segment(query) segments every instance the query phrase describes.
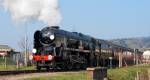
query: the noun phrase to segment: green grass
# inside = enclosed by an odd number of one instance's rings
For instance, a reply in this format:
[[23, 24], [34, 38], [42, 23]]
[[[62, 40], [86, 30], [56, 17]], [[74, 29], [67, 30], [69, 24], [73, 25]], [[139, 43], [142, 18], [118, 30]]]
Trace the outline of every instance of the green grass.
[[51, 76], [46, 77], [32, 78], [24, 79], [27, 80], [87, 80], [86, 77], [86, 72], [80, 72], [78, 73], [65, 73], [61, 75]]
[[19, 70], [36, 70], [36, 66], [29, 66], [27, 67], [23, 66], [18, 69]]
[[147, 75], [147, 70], [150, 69], [150, 66], [139, 66], [141, 67], [133, 66], [135, 67], [131, 67], [116, 69], [109, 69], [108, 72], [108, 77], [112, 80], [117, 80], [115, 79], [120, 80], [135, 80], [135, 78], [137, 74], [137, 72], [141, 74]]
[[0, 65], [0, 71], [5, 71], [16, 70], [35, 70], [36, 69], [35, 66], [31, 66], [27, 67], [24, 66], [20, 67], [17, 69], [17, 66], [15, 65], [7, 65], [5, 68], [5, 65]]
[[14, 65], [7, 65], [5, 68], [5, 65], [0, 65], [0, 71], [12, 70], [16, 70], [16, 66]]

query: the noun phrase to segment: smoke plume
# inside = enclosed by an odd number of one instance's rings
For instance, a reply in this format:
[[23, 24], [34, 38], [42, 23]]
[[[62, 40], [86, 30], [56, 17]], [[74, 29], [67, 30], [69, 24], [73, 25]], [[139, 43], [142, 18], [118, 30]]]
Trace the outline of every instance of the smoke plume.
[[12, 19], [15, 22], [26, 22], [32, 20], [36, 20], [44, 22], [44, 23], [49, 25], [50, 26], [58, 26], [60, 24], [61, 20], [62, 19], [59, 11], [58, 0], [3, 0], [3, 6], [5, 9], [7, 11], [11, 13]]

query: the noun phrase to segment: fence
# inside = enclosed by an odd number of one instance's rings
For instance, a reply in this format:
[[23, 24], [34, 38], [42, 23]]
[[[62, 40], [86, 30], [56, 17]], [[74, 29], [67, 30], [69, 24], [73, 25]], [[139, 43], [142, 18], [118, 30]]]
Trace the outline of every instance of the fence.
[[14, 62], [12, 58], [8, 57], [0, 56], [0, 70], [11, 70], [16, 69], [16, 63], [15, 60]]

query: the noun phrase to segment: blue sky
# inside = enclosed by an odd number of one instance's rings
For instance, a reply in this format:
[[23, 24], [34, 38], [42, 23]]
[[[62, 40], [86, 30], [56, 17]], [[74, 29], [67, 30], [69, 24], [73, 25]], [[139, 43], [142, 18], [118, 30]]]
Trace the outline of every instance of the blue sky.
[[[113, 39], [120, 38], [139, 37], [150, 36], [150, 30], [149, 32], [150, 26], [150, 1], [148, 0], [59, 0], [60, 8], [61, 13], [63, 18], [61, 25], [61, 28], [70, 31], [75, 31], [80, 32], [102, 39]], [[28, 36], [32, 45], [33, 41], [33, 34], [35, 30], [40, 29], [41, 29], [47, 25], [45, 25], [37, 21], [30, 22], [30, 23], [15, 25], [12, 21], [9, 13], [4, 11], [4, 10], [1, 6], [0, 9], [0, 44], [7, 44], [14, 48], [19, 49], [18, 43], [20, 39], [24, 36], [25, 30], [24, 32], [25, 26], [28, 26]]]

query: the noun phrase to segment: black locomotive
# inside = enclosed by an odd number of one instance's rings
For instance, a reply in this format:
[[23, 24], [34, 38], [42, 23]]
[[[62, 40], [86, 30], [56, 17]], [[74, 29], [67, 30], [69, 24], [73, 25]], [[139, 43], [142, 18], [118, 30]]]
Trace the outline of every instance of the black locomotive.
[[[34, 55], [33, 56], [33, 60], [36, 61], [36, 65], [38, 70], [42, 69], [40, 68], [53, 69], [70, 69], [68, 70], [75, 69], [84, 69], [88, 67], [105, 66], [109, 66], [110, 61], [109, 58], [113, 58], [112, 63], [114, 65], [118, 65], [118, 61], [119, 60], [115, 59], [115, 55], [108, 45], [104, 44], [102, 44], [101, 40], [85, 35], [81, 33], [74, 32], [70, 32], [63, 30], [59, 29], [59, 27], [57, 26], [53, 26], [51, 27], [46, 27], [39, 31], [36, 31], [34, 35], [34, 47], [33, 51]], [[109, 47], [109, 51], [108, 49]]]

